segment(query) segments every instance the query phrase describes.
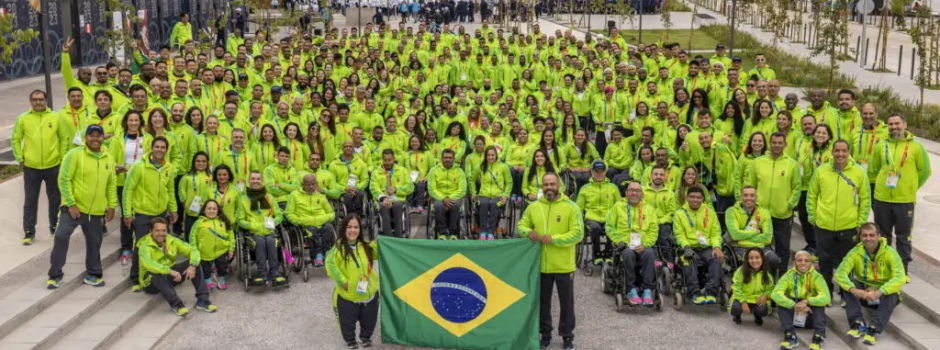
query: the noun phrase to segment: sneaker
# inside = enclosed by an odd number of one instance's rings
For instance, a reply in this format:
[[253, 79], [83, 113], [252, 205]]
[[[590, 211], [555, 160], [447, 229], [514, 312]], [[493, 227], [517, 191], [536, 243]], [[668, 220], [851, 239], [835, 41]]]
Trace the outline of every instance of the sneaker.
[[189, 312], [188, 308], [187, 308], [183, 306], [179, 307], [173, 308], [173, 312], [178, 316], [184, 316], [188, 314]]
[[763, 325], [763, 321], [762, 317], [759, 317], [755, 316], [755, 320], [754, 321], [756, 326], [761, 326]]
[[696, 305], [703, 305], [706, 301], [706, 297], [698, 293], [694, 293], [692, 297], [692, 303]]
[[449, 240], [458, 240], [458, 236], [456, 235], [450, 235], [449, 238]]
[[445, 235], [439, 235], [438, 238], [438, 240], [447, 240], [447, 236]]
[[648, 289], [644, 289], [643, 293], [642, 302], [644, 306], [652, 306], [654, 305], [654, 301], [652, 297], [652, 290]]
[[322, 267], [324, 264], [324, 257], [322, 253], [318, 253], [315, 258], [314, 261], [314, 266], [317, 267]]
[[218, 288], [221, 290], [227, 290], [227, 285], [225, 277], [218, 277]]
[[217, 307], [215, 305], [208, 301], [201, 301], [196, 303], [196, 309], [202, 311], [209, 313], [214, 313], [217, 311]]
[[540, 349], [546, 349], [550, 346], [551, 342], [551, 336], [549, 335], [541, 335], [540, 338]]
[[593, 262], [595, 266], [601, 266], [603, 263], [603, 259], [599, 258], [593, 260], [595, 261]]
[[823, 338], [820, 334], [814, 334], [812, 342], [809, 346], [809, 349], [816, 350], [820, 350], [821, 348], [821, 344], [824, 340], [824, 336]]
[[48, 281], [47, 279], [46, 288], [51, 290], [59, 288], [62, 279], [61, 277], [59, 278], [50, 278]]
[[866, 333], [866, 328], [865, 324], [858, 320], [854, 320], [851, 325], [849, 331], [845, 334], [848, 336], [857, 339], [862, 337], [862, 335]]
[[143, 291], [142, 287], [140, 285], [136, 284], [135, 283], [132, 287], [132, 292], [135, 293], [139, 293]]
[[487, 234], [485, 233], [481, 233], [479, 236], [479, 240], [483, 241], [486, 240], [487, 240]]
[[846, 300], [842, 300], [841, 302], [840, 300], [840, 307], [844, 309], [848, 306], [847, 305], [845, 301]]
[[875, 345], [877, 341], [876, 340], [875, 335], [877, 334], [877, 330], [873, 327], [869, 328], [868, 327], [863, 338], [862, 342], [867, 345]]
[[128, 250], [124, 250], [121, 255], [120, 260], [122, 266], [125, 266], [131, 262], [131, 260], [132, 252]]
[[662, 266], [662, 262], [660, 260], [656, 260], [654, 263], [654, 267], [656, 268], [660, 268]]
[[253, 284], [256, 286], [262, 286], [267, 284], [267, 280], [266, 277], [257, 277], [253, 279]]
[[563, 349], [568, 350], [572, 350], [574, 349], [573, 340], [572, 338], [564, 338], [563, 341]]
[[785, 332], [783, 340], [780, 347], [781, 350], [789, 350], [794, 349], [799, 346], [798, 340], [795, 334], [790, 332]]
[[487, 236], [487, 240], [491, 241], [495, 240], [494, 234], [492, 233], [488, 233]]
[[279, 287], [287, 285], [288, 281], [282, 276], [278, 276], [274, 278], [274, 280], [271, 286], [278, 287]]
[[638, 297], [638, 292], [636, 288], [631, 288], [627, 295], [627, 302], [632, 305], [637, 305], [641, 303], [643, 301]]
[[215, 282], [210, 278], [209, 278], [205, 280], [206, 282], [206, 286], [209, 291], [215, 287]]
[[93, 286], [98, 287], [103, 286], [105, 285], [105, 281], [101, 278], [90, 275], [86, 275], [83, 281], [84, 284]]
[[741, 316], [739, 315], [734, 315], [732, 319], [735, 324], [741, 324], [742, 322]]
[[372, 343], [370, 339], [365, 339], [367, 340], [361, 340], [361, 346], [364, 348], [370, 348], [372, 347]]
[[358, 343], [352, 342], [354, 343], [347, 343], [347, 349], [358, 349], [359, 347]]
[[[425, 211], [424, 207], [419, 207], [418, 209], [418, 213], [421, 214], [423, 214]], [[370, 345], [371, 347], [371, 343], [370, 341]]]
[[29, 246], [33, 244], [34, 242], [34, 238], [32, 237], [27, 237], [22, 239], [22, 245], [25, 246]]
[[704, 299], [705, 304], [707, 304], [712, 305], [717, 303], [716, 297], [712, 295], [706, 295]]

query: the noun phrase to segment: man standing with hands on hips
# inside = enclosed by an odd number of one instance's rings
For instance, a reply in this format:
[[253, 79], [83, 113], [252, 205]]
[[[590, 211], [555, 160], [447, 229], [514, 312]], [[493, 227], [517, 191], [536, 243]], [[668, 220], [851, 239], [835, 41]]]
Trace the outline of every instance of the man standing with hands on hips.
[[540, 304], [540, 348], [545, 349], [550, 346], [552, 329], [551, 310], [551, 300], [553, 288], [557, 284], [560, 306], [559, 334], [563, 337], [564, 349], [573, 349], [573, 331], [575, 327], [574, 299], [573, 294], [573, 279], [575, 268], [575, 253], [576, 245], [583, 237], [584, 232], [582, 215], [576, 204], [559, 192], [560, 182], [558, 175], [550, 172], [542, 177], [543, 197], [529, 205], [523, 213], [518, 225], [520, 235], [542, 245]]
[[878, 142], [875, 147], [868, 170], [868, 176], [875, 179], [875, 189], [872, 207], [875, 222], [882, 236], [886, 238], [889, 245], [896, 234], [896, 246], [906, 272], [911, 261], [912, 242], [911, 243], [916, 193], [924, 185], [931, 175], [931, 167], [927, 151], [922, 144], [915, 140], [913, 135], [906, 131], [907, 124], [904, 116], [895, 112], [886, 119], [890, 138]]

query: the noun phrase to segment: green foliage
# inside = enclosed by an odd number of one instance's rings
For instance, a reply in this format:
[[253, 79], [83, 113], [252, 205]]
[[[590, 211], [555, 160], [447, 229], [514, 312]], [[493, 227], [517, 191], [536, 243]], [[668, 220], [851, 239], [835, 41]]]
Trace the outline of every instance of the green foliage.
[[[132, 57], [129, 50], [127, 50], [131, 42], [135, 41], [134, 34], [134, 28], [138, 26], [142, 19], [137, 16], [137, 9], [132, 5], [119, 0], [98, 0], [99, 6], [103, 9], [104, 19], [113, 19], [115, 13], [120, 13], [123, 23], [105, 27], [104, 34], [96, 39], [98, 44], [104, 46], [106, 51], [111, 59], [116, 59], [118, 49], [123, 47], [126, 53], [124, 59], [124, 65], [129, 67]], [[120, 26], [119, 30], [114, 29], [115, 26]], [[130, 26], [127, 25], [129, 20]]]
[[26, 44], [30, 42], [39, 35], [39, 32], [32, 29], [22, 30], [18, 29], [13, 31], [13, 24], [14, 14], [9, 14], [5, 16], [0, 16], [0, 51], [2, 51], [2, 61], [5, 63], [11, 63], [12, 61], [14, 52], [18, 49], [20, 44]]
[[663, 11], [678, 12], [691, 12], [692, 10], [682, 2], [678, 0], [666, 0], [666, 5]]
[[841, 54], [836, 50], [842, 46], [844, 37], [848, 36], [843, 33], [842, 18], [838, 6], [840, 3], [834, 2], [832, 6], [827, 6], [819, 0], [816, 5], [820, 6], [821, 15], [825, 20], [820, 19], [818, 15], [816, 17], [817, 29], [817, 45], [812, 48], [812, 55], [815, 56], [824, 54], [828, 56], [830, 65], [828, 74], [829, 80], [827, 89], [830, 93], [833, 92], [835, 75], [838, 70], [838, 61]]
[[[888, 112], [894, 113], [895, 112], [900, 113], [905, 116], [908, 122], [909, 130], [916, 135], [934, 140], [940, 137], [940, 106], [933, 104], [926, 104], [921, 108], [916, 100], [902, 99], [892, 88], [879, 86], [874, 88], [866, 88], [856, 91], [857, 101], [858, 106], [870, 102], [877, 106], [879, 111], [884, 111], [881, 115], [886, 116]], [[836, 96], [831, 96], [831, 103], [835, 103]]]

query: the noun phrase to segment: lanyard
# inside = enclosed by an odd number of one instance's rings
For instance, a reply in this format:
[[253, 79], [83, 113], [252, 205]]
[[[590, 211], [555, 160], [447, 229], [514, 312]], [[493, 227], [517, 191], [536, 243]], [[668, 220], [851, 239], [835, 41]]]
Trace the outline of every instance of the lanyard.
[[741, 207], [748, 215], [746, 222], [746, 225], [751, 221], [752, 217], [755, 219], [755, 223], [759, 225], [759, 219], [758, 208], [756, 205], [753, 211], [749, 212], [747, 210], [742, 203]]
[[[909, 139], [906, 143], [903, 155], [901, 160], [899, 164], [895, 169], [899, 171], [904, 166], [908, 153], [910, 143]], [[885, 142], [885, 159], [886, 163], [890, 166], [891, 164], [888, 152], [888, 142]]]
[[[638, 229], [642, 231], [642, 221], [643, 217], [642, 210], [642, 203], [641, 201], [637, 207], [638, 209], [638, 225], [639, 225]], [[630, 215], [630, 211], [631, 205], [629, 201], [627, 201], [626, 206], [627, 210], [628, 228], [632, 229], [632, 216]]]
[[[799, 302], [800, 298], [799, 297], [798, 282], [798, 278], [796, 273], [794, 273], [794, 286], [795, 302]], [[807, 282], [805, 291], [804, 296], [808, 297], [809, 292], [810, 290], [811, 282], [812, 278], [811, 271], [808, 271], [806, 274], [807, 278]]]
[[[236, 150], [235, 152], [233, 148], [230, 148], [232, 155], [234, 167], [234, 171], [236, 175], [239, 174], [239, 168], [236, 155]], [[247, 152], [245, 152], [244, 157], [244, 167], [247, 172], [248, 166], [248, 161]]]
[[[489, 174], [492, 179], [498, 188], [502, 191], [504, 190], [504, 188], [497, 179], [494, 174], [492, 170], [493, 169], [488, 169]], [[495, 166], [495, 162], [491, 165]]]
[[[78, 127], [78, 122], [75, 109], [70, 106], [72, 105], [69, 105], [74, 125], [76, 126], [74, 127]], [[86, 107], [85, 111], [86, 121], [88, 118], [88, 110]]]
[[[273, 217], [273, 207], [268, 199], [267, 195], [265, 195], [265, 201], [269, 206], [269, 216], [272, 217]], [[263, 215], [261, 210], [259, 206], [258, 212], [260, 214], [258, 215]]]
[[[356, 252], [358, 252], [358, 249], [356, 249], [352, 255], [352, 257], [356, 265], [357, 270], [361, 269], [360, 268], [360, 264], [359, 266], [358, 260], [356, 256]], [[371, 274], [372, 267], [370, 262], [369, 264], [365, 264], [367, 265], [368, 273], [368, 275], [372, 275]], [[364, 249], [368, 249], [367, 247]]]
[[[869, 251], [865, 250], [865, 261], [866, 265], [870, 262], [872, 267], [873, 275], [873, 281], [877, 282], [878, 278], [877, 273], [877, 264], [874, 256], [870, 257], [868, 252]], [[867, 283], [867, 269], [864, 265], [863, 268], [863, 278]], [[876, 253], [874, 254], [877, 254], [877, 250]]]
[[[687, 218], [692, 229], [695, 229], [695, 225], [688, 211], [689, 210], [683, 209], [684, 212]], [[703, 229], [707, 228], [708, 213], [708, 209], [709, 208], [705, 207], [705, 217], [703, 223]]]
[[387, 183], [386, 190], [390, 187], [392, 186], [392, 179], [394, 175], [394, 166], [389, 170], [387, 170], [383, 168], [383, 170], [385, 173], [387, 179]]
[[[143, 137], [143, 135], [142, 134], [138, 134], [136, 139], [135, 140], [133, 159], [133, 161], [137, 161], [138, 152], [140, 148], [140, 141]], [[127, 141], [127, 138], [128, 134], [125, 134], [125, 141]]]
[[340, 158], [341, 162], [343, 162], [347, 169], [347, 175], [352, 175], [351, 167], [350, 166], [351, 161], [348, 161], [344, 159], [345, 158], [341, 156]]
[[414, 165], [414, 163], [418, 163], [420, 166], [420, 152], [416, 153], [414, 153], [415, 159], [414, 157], [414, 162], [413, 164], [411, 156], [413, 152], [414, 151], [409, 151], [409, 166], [412, 170], [413, 169], [417, 170]]
[[[872, 131], [872, 135], [871, 137], [867, 154], [871, 154], [873, 150], [873, 146], [877, 133], [878, 129], [878, 125], [876, 124], [873, 129]], [[862, 147], [862, 143], [865, 132], [865, 128], [863, 126], [860, 131], [860, 133], [858, 149], [861, 150]]]
[[842, 179], [844, 179], [854, 190], [856, 187], [856, 185], [840, 170], [833, 165], [833, 168]]
[[220, 197], [219, 196], [220, 193], [221, 195], [221, 199], [219, 202], [223, 207], [225, 204], [225, 199], [227, 195], [228, 190], [228, 185], [226, 185], [226, 189], [224, 192], [220, 192], [220, 188], [221, 187], [217, 186], [216, 193], [216, 198]]
[[296, 160], [298, 151], [297, 146], [298, 141], [294, 139], [292, 139], [290, 140], [292, 147], [292, 160]]
[[194, 194], [196, 194], [197, 188], [196, 178], [196, 174], [195, 171], [192, 175], [193, 191]]

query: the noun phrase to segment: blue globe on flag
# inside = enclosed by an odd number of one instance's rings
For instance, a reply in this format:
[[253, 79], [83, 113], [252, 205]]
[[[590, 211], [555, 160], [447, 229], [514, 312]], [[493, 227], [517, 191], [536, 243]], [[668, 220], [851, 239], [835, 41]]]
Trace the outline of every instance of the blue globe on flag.
[[456, 323], [465, 323], [476, 319], [485, 309], [487, 301], [487, 290], [484, 281], [477, 273], [462, 267], [454, 267], [442, 271], [434, 280], [430, 292], [430, 297], [433, 308], [443, 319]]

